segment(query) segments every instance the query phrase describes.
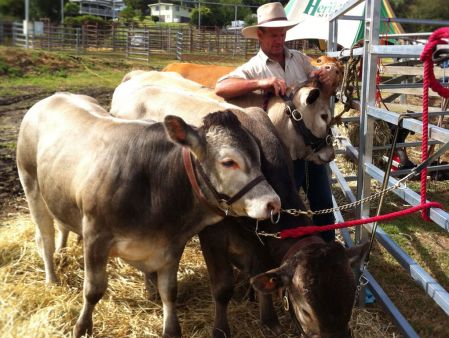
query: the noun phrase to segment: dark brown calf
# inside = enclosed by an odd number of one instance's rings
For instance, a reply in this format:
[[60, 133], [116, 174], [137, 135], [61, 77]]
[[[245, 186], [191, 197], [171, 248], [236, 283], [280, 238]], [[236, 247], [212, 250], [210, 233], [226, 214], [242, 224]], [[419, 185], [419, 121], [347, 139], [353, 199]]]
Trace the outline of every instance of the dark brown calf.
[[[210, 277], [212, 292], [215, 303], [215, 320], [213, 328], [213, 337], [230, 337], [230, 330], [227, 317], [227, 306], [233, 294], [233, 266], [252, 277], [253, 286], [259, 291], [260, 313], [261, 322], [280, 335], [282, 331], [270, 295], [280, 289], [287, 290], [293, 320], [297, 321], [307, 334], [325, 337], [345, 337], [349, 330], [348, 325], [354, 300], [355, 288], [355, 280], [350, 266], [355, 266], [367, 250], [367, 245], [345, 250], [339, 243], [327, 243], [315, 236], [298, 239], [281, 240], [268, 237], [259, 238], [256, 234], [256, 223], [247, 220], [225, 219], [218, 224], [206, 228], [198, 234]], [[306, 209], [296, 192], [291, 169], [291, 160], [274, 129], [263, 123], [254, 124], [249, 117], [239, 116], [240, 121], [255, 137], [260, 146], [262, 155], [262, 171], [281, 199], [283, 208]], [[258, 230], [273, 232], [310, 223], [306, 217], [296, 218], [286, 214], [282, 214], [279, 225], [259, 221]]]

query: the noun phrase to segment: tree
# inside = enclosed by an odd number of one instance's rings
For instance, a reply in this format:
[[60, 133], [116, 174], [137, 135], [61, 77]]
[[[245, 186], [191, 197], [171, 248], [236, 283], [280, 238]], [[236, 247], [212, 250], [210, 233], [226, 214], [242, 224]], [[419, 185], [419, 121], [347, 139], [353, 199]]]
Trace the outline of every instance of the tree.
[[255, 25], [257, 24], [257, 20], [256, 16], [252, 13], [248, 15], [244, 18], [245, 26], [250, 26]]
[[121, 11], [120, 12], [119, 17], [125, 21], [127, 23], [128, 23], [132, 22], [135, 15], [136, 15], [136, 11], [131, 7], [126, 7]]
[[198, 11], [198, 8], [193, 9], [191, 13], [190, 19], [190, 23], [194, 25], [198, 25], [198, 18], [199, 14], [197, 13], [201, 13], [201, 25], [204, 26], [215, 26], [217, 23], [217, 19], [213, 12], [212, 12], [210, 8], [204, 6], [200, 6], [200, 11]]
[[125, 0], [125, 3], [127, 7], [130, 7], [134, 9], [135, 10], [139, 10], [142, 14], [140, 15], [145, 15], [149, 13], [149, 9], [148, 5], [153, 3], [157, 3], [159, 1], [157, 0]]
[[0, 9], [1, 17], [4, 16], [9, 16], [15, 18], [24, 18], [24, 1], [10, 0], [0, 0]]
[[80, 8], [79, 4], [73, 2], [69, 2], [64, 5], [64, 15], [66, 16], [70, 16], [74, 17], [79, 15]]
[[[449, 5], [447, 0], [431, 0], [433, 1], [425, 0], [415, 0], [412, 5], [410, 3], [409, 12], [411, 17], [416, 18], [434, 20], [449, 20]], [[439, 27], [439, 26], [422, 25], [416, 25], [418, 31], [432, 31]]]
[[[48, 18], [55, 21], [61, 19], [61, 10], [60, 6], [55, 6], [55, 0], [30, 0], [29, 5], [29, 14], [30, 20], [37, 20], [41, 18]], [[23, 19], [25, 16], [25, 6], [23, 0], [0, 0], [0, 14], [10, 16], [14, 18], [18, 18]]]
[[58, 6], [55, 6], [55, 0], [30, 0], [30, 20], [37, 20], [41, 18], [48, 18], [52, 21], [56, 21], [60, 20], [61, 16], [61, 9], [59, 5], [59, 0], [58, 2]]
[[[449, 20], [449, 7], [446, 0], [389, 0], [397, 17], [403, 18], [416, 19], [443, 20]], [[404, 24], [406, 31], [431, 31], [437, 28], [437, 26], [424, 25], [418, 24]]]
[[[222, 0], [222, 4], [201, 4], [201, 26], [225, 26], [230, 25], [232, 20], [243, 20], [251, 13], [251, 9], [241, 6], [242, 2], [241, 0]], [[194, 8], [191, 13], [190, 23], [194, 25], [198, 25], [198, 8]], [[235, 18], [235, 13], [236, 7], [232, 5], [237, 5], [237, 18]], [[203, 8], [208, 8], [203, 12]]]

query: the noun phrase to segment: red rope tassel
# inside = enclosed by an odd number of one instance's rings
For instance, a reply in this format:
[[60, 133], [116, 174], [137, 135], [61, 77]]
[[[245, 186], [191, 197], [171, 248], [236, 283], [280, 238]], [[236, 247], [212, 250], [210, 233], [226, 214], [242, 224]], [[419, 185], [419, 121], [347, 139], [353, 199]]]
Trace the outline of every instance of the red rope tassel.
[[280, 232], [280, 239], [301, 237], [302, 236], [319, 232], [343, 228], [364, 224], [383, 221], [399, 217], [405, 215], [413, 213], [420, 210], [431, 208], [442, 208], [441, 204], [437, 202], [427, 202], [429, 203], [422, 204], [403, 210], [386, 214], [363, 219], [349, 221], [341, 223], [333, 224], [322, 226], [302, 226], [292, 229], [287, 229]]
[[[449, 37], [449, 26], [435, 30], [429, 38], [427, 43], [419, 59], [424, 63], [423, 86], [423, 101], [422, 130], [422, 153], [421, 160], [424, 161], [428, 158], [428, 92], [430, 88], [437, 92], [440, 96], [449, 97], [449, 89], [443, 87], [439, 81], [435, 77], [433, 67], [432, 54], [437, 44], [446, 44], [446, 42], [440, 38]], [[421, 172], [421, 184], [420, 188], [421, 204], [426, 203], [426, 190], [427, 168], [424, 168]], [[421, 215], [424, 220], [431, 221], [426, 210], [422, 210]]]

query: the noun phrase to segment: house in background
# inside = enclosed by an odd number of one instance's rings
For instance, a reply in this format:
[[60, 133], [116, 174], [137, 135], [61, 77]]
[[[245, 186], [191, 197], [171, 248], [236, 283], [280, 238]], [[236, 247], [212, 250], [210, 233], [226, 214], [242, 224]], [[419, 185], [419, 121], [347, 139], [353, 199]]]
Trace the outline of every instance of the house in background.
[[80, 7], [80, 14], [88, 14], [95, 15], [103, 17], [107, 19], [112, 18], [118, 18], [119, 12], [126, 7], [124, 0], [68, 0], [71, 2], [78, 3]]
[[160, 2], [162, 3], [157, 3], [148, 5], [151, 12], [151, 16], [157, 16], [161, 22], [173, 22], [177, 23], [188, 22], [190, 21], [190, 15], [191, 9], [177, 4], [168, 3], [164, 3]]

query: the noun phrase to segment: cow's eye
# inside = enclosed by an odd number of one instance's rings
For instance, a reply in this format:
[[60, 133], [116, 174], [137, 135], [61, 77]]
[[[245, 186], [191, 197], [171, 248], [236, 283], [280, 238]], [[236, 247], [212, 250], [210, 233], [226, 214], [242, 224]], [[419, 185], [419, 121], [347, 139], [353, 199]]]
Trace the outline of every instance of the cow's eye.
[[232, 168], [236, 169], [240, 167], [238, 165], [234, 160], [230, 159], [226, 159], [222, 161], [221, 160], [221, 164], [225, 167], [228, 168]]

